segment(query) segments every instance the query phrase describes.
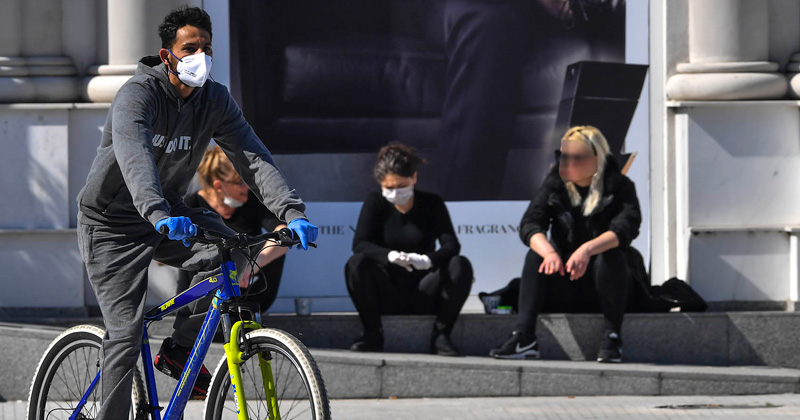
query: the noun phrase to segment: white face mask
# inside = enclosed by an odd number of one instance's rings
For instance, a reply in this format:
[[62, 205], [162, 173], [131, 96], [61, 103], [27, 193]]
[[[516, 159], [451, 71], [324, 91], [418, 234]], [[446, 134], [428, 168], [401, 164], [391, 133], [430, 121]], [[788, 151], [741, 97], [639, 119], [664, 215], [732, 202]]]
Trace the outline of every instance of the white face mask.
[[178, 61], [176, 68], [177, 71], [172, 73], [177, 74], [178, 78], [185, 84], [192, 87], [202, 87], [209, 77], [213, 61], [211, 57], [202, 52], [195, 54], [186, 56], [182, 59], [178, 59], [170, 50], [168, 50]]
[[407, 203], [411, 198], [414, 194], [413, 184], [412, 186], [390, 189], [386, 188], [382, 188], [382, 193], [384, 198], [389, 202], [396, 205], [403, 205]]
[[234, 198], [227, 195], [224, 195], [223, 202], [226, 206], [228, 206], [232, 208], [237, 208], [241, 207], [244, 203], [235, 199]]

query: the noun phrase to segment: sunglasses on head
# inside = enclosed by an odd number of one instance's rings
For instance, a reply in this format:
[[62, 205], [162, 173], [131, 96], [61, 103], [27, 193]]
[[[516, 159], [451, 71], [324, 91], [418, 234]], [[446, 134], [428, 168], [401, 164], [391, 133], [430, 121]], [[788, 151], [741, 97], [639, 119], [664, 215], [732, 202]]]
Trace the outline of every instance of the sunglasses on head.
[[[587, 144], [591, 147], [592, 151], [595, 156], [597, 155], [597, 151], [595, 146], [594, 144], [589, 137], [584, 133], [585, 129], [576, 129], [572, 132], [580, 135], [585, 139]], [[564, 139], [567, 139], [571, 136], [567, 135]]]

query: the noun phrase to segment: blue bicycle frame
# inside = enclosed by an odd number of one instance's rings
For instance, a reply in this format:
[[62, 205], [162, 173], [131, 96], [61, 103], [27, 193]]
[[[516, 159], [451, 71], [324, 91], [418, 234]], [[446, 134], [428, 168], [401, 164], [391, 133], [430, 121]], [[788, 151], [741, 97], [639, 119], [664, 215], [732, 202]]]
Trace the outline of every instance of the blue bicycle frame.
[[[147, 329], [150, 323], [161, 320], [167, 315], [210, 294], [215, 292], [210, 308], [202, 325], [200, 333], [192, 349], [187, 363], [178, 381], [178, 385], [170, 400], [163, 417], [164, 420], [180, 420], [191, 393], [193, 386], [219, 324], [221, 316], [219, 306], [221, 302], [240, 296], [240, 292], [235, 265], [231, 260], [222, 263], [221, 272], [206, 279], [149, 311], [145, 315], [141, 351], [145, 381], [148, 395], [149, 411], [153, 420], [162, 420], [157, 392]], [[79, 414], [87, 399], [99, 381], [100, 370], [94, 379], [70, 418], [72, 420]]]

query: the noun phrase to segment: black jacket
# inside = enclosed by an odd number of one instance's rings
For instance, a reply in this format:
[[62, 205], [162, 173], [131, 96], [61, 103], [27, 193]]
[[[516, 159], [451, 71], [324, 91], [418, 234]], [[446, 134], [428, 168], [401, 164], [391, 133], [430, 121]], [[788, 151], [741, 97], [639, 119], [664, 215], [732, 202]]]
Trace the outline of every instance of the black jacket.
[[[556, 164], [551, 170], [523, 216], [520, 227], [520, 237], [525, 245], [529, 246], [531, 237], [537, 233], [547, 233], [552, 227], [550, 241], [562, 257], [568, 257], [584, 242], [584, 238], [577, 238], [575, 232], [579, 230], [572, 212], [572, 205], [565, 185], [559, 174], [558, 158], [560, 153], [556, 152]], [[587, 232], [593, 239], [609, 230], [616, 234], [620, 247], [628, 247], [633, 239], [638, 236], [641, 222], [641, 214], [638, 200], [633, 182], [620, 172], [619, 167], [613, 157], [608, 157], [604, 177], [604, 186], [602, 198], [594, 210], [588, 217], [582, 218]]]

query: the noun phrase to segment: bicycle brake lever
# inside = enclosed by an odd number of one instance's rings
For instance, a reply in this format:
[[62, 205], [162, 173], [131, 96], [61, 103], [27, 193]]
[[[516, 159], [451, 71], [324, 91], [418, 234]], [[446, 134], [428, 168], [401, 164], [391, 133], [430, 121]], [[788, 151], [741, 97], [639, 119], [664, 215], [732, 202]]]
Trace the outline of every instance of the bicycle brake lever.
[[[300, 245], [300, 242], [296, 236], [294, 232], [287, 228], [284, 228], [279, 231], [279, 238], [275, 240], [275, 243], [280, 246], [284, 246], [291, 247], [295, 245]], [[307, 246], [315, 248], [318, 246], [314, 243], [309, 242]]]

